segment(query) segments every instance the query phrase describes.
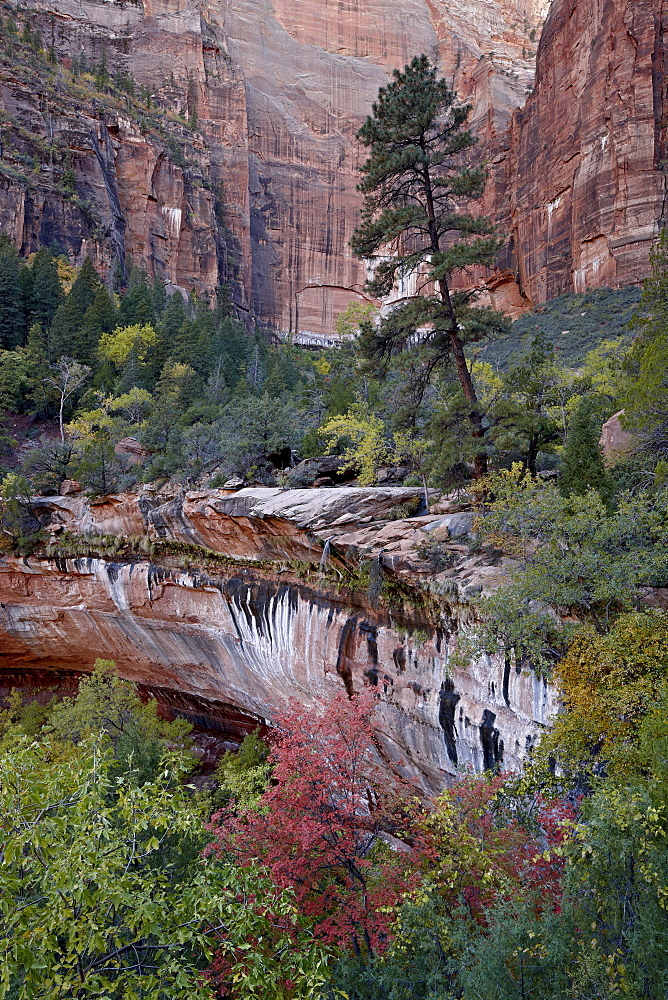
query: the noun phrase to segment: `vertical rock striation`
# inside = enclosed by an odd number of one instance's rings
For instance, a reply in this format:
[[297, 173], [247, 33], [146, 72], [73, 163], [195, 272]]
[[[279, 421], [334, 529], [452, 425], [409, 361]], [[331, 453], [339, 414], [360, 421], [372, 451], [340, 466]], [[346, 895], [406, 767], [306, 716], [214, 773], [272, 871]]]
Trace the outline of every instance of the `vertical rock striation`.
[[[21, 9], [66, 67], [76, 60], [131, 78], [147, 110], [89, 97], [67, 103], [60, 91], [0, 60], [0, 103], [5, 113], [0, 171], [0, 219], [26, 252], [57, 238], [80, 257], [89, 251], [102, 267], [127, 253], [173, 284], [210, 292], [227, 283], [239, 310], [275, 330], [315, 340], [332, 331], [335, 315], [363, 290], [364, 269], [347, 248], [361, 205], [356, 189], [361, 153], [353, 137], [389, 73], [423, 51], [436, 60], [447, 81], [472, 105], [471, 121], [492, 169], [483, 207], [511, 237], [498, 274], [484, 276], [493, 303], [514, 312], [565, 291], [641, 281], [647, 272], [648, 249], [665, 217], [665, 0], [554, 0], [540, 42], [534, 91], [534, 57], [546, 5], [542, 0], [335, 0], [145, 0], [121, 4], [92, 0], [29, 0]], [[74, 190], [63, 191], [62, 174], [69, 163], [75, 177]]]
[[602, 285], [614, 287], [641, 281], [648, 272], [648, 251], [665, 219], [665, 120], [666, 116], [665, 35], [667, 11], [664, 0], [554, 0], [539, 44], [535, 91], [511, 122], [508, 150], [496, 176], [499, 198], [497, 211], [504, 216], [511, 235], [507, 264], [516, 274], [520, 289], [531, 303], [540, 303], [563, 292], [579, 292]]
[[[80, 62], [131, 79], [146, 105], [172, 113], [170, 122], [85, 96], [77, 103], [43, 99], [50, 86], [37, 79], [20, 79], [6, 67], [0, 73], [0, 103], [6, 115], [5, 171], [0, 170], [0, 219], [26, 252], [56, 238], [80, 257], [89, 251], [102, 267], [126, 253], [175, 285], [209, 291], [224, 283], [231, 285], [238, 308], [251, 312], [266, 326], [288, 333], [331, 333], [335, 314], [362, 291], [364, 267], [352, 258], [347, 244], [358, 219], [357, 169], [362, 155], [353, 137], [391, 71], [423, 51], [437, 60], [446, 78], [472, 106], [473, 125], [487, 143], [501, 133], [531, 84], [544, 0], [408, 0], [400, 5], [381, 0], [151, 0], [123, 3], [94, 0], [28, 0], [18, 14], [37, 28], [64, 67]], [[44, 160], [43, 149], [26, 138], [27, 132], [56, 147], [56, 160], [20, 177], [22, 156]], [[68, 163], [76, 177], [75, 192], [59, 189], [58, 178]]]

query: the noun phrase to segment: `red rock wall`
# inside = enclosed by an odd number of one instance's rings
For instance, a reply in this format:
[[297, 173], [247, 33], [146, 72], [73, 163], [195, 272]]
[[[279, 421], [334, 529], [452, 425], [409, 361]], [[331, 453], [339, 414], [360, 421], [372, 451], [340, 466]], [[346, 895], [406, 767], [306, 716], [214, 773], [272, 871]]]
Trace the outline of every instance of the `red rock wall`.
[[605, 285], [616, 287], [641, 281], [648, 272], [648, 251], [665, 219], [665, 117], [666, 113], [665, 36], [667, 7], [664, 0], [554, 0], [539, 46], [535, 91], [512, 121], [508, 150], [496, 176], [497, 208], [512, 236], [507, 264], [517, 278], [520, 289], [531, 303], [540, 303], [560, 293]]
[[231, 56], [243, 70], [247, 89], [253, 277], [252, 301], [259, 318], [280, 330], [304, 333], [332, 332], [336, 314], [361, 290], [366, 276], [359, 262], [353, 259], [347, 244], [359, 219], [358, 168], [364, 157], [353, 137], [392, 68], [402, 68], [414, 55], [424, 52], [437, 59], [446, 78], [473, 104], [472, 119], [479, 135], [488, 142], [505, 127], [513, 110], [522, 104], [533, 77], [534, 39], [541, 23], [530, 0], [499, 0], [490, 4], [474, 0], [404, 0], [399, 4], [380, 0], [314, 0], [310, 4], [288, 0], [223, 0], [224, 27]]
[[[115, 5], [101, 0], [30, 0], [27, 7], [63, 59], [80, 53], [132, 74], [158, 105], [197, 118], [198, 130], [189, 136], [188, 169], [178, 165], [167, 146], [141, 131], [132, 121], [84, 107], [50, 119], [39, 95], [12, 79], [0, 80], [0, 99], [5, 111], [46, 138], [55, 122], [56, 138], [68, 145], [81, 198], [98, 208], [94, 224], [72, 203], [53, 195], [45, 181], [22, 186], [0, 177], [0, 217], [25, 250], [56, 237], [105, 264], [121, 235], [128, 252], [177, 285], [211, 290], [225, 281], [233, 286], [237, 305], [273, 329], [302, 334], [331, 333], [336, 314], [361, 291], [365, 275], [347, 246], [358, 217], [357, 170], [362, 156], [353, 136], [387, 75], [420, 51], [437, 58], [443, 74], [473, 106], [472, 122], [491, 161], [491, 179], [484, 206], [511, 236], [507, 252], [489, 286], [493, 303], [513, 313], [565, 291], [641, 281], [647, 271], [648, 250], [665, 215], [665, 0], [555, 0], [540, 44], [535, 90], [522, 109], [532, 82], [541, 10], [532, 0], [406, 0], [398, 5], [379, 0], [147, 0]], [[120, 224], [110, 200], [110, 180], [120, 199]]]
[[[81, 256], [89, 251], [101, 265], [113, 255], [114, 217], [103, 172], [87, 137], [92, 128], [104, 149], [108, 177], [118, 189], [125, 251], [174, 283], [211, 291], [224, 281], [233, 285], [238, 307], [252, 311], [264, 325], [286, 332], [332, 332], [335, 315], [360, 291], [366, 275], [347, 245], [358, 218], [360, 199], [355, 190], [361, 154], [353, 137], [390, 72], [423, 51], [438, 60], [445, 76], [473, 105], [474, 126], [487, 143], [502, 132], [532, 82], [541, 0], [405, 0], [400, 5], [383, 0], [157, 0], [118, 4], [94, 0], [28, 0], [25, 8], [63, 61], [78, 56], [130, 73], [159, 106], [197, 117], [198, 132], [189, 138], [188, 169], [179, 168], [165, 143], [150, 140], [121, 115], [106, 123], [94, 108], [82, 107], [54, 121], [58, 140], [67, 143], [81, 198], [98, 207], [96, 225], [88, 224], [75, 207], [49, 190], [46, 179], [25, 189], [0, 178], [0, 216], [26, 251], [34, 249], [40, 239], [59, 238]], [[0, 104], [27, 127], [47, 137], [50, 126], [37, 93], [10, 80], [0, 90]], [[216, 194], [224, 217], [214, 212]]]

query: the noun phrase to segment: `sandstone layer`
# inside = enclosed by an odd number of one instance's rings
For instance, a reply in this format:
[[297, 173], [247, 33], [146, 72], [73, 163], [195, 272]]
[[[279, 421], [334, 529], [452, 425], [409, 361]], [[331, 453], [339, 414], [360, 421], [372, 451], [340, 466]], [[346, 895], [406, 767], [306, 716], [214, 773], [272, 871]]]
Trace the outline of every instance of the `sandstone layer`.
[[[317, 344], [333, 333], [334, 316], [353, 298], [361, 298], [365, 272], [347, 248], [361, 205], [355, 189], [362, 154], [353, 137], [381, 85], [416, 52], [435, 57], [446, 79], [472, 106], [471, 120], [492, 169], [483, 207], [510, 237], [497, 273], [473, 276], [485, 285], [492, 303], [513, 313], [566, 291], [641, 281], [648, 269], [648, 250], [665, 218], [665, 0], [554, 0], [540, 43], [534, 89], [534, 56], [545, 6], [528, 0], [409, 0], [399, 5], [382, 0], [312, 0], [145, 0], [141, 3], [111, 3], [100, 0], [30, 0], [20, 9], [65, 67], [80, 59], [131, 78], [150, 106], [172, 116], [165, 134], [134, 114], [88, 99], [68, 109], [44, 82], [4, 70], [0, 96], [5, 116], [0, 176], [0, 219], [24, 252], [57, 238], [79, 259], [88, 251], [102, 267], [127, 252], [172, 284], [210, 292], [227, 284], [240, 313], [304, 342]], [[74, 191], [56, 183], [59, 164], [74, 171]]]
[[[242, 72], [232, 64], [220, 34], [196, 2], [107, 3], [102, 0], [43, 2], [36, 0], [19, 7], [16, 24], [22, 40], [25, 29], [39, 31], [44, 49], [40, 57], [8, 36], [0, 61], [0, 111], [4, 117], [0, 150], [0, 224], [25, 254], [57, 242], [79, 263], [87, 253], [104, 273], [129, 257], [169, 285], [211, 293], [228, 284], [238, 308], [247, 312], [251, 259], [248, 238], [248, 170], [245, 90]], [[47, 65], [46, 49], [55, 65]]]
[[[227, 737], [236, 738], [294, 698], [313, 707], [343, 686], [349, 693], [369, 687], [379, 695], [379, 740], [387, 763], [419, 778], [426, 790], [438, 790], [461, 766], [518, 768], [556, 708], [555, 693], [541, 678], [501, 657], [483, 657], [462, 667], [451, 659], [456, 629], [470, 613], [465, 594], [496, 585], [504, 570], [488, 552], [471, 552], [466, 542], [472, 527], [471, 514], [457, 508], [415, 518], [387, 520], [415, 495], [409, 490], [344, 488], [316, 490], [245, 490], [230, 496], [199, 493], [176, 497], [120, 495], [89, 504], [81, 497], [45, 498], [35, 508], [50, 531], [51, 540], [38, 556], [0, 558], [0, 685], [9, 686], [17, 678], [64, 687], [69, 676], [89, 670], [96, 656], [115, 659], [122, 673], [172, 709]], [[434, 541], [440, 545], [441, 569], [431, 562]], [[383, 566], [381, 589], [372, 567]]]
[[530, 303], [541, 303], [558, 294], [604, 285], [614, 287], [641, 281], [648, 272], [649, 250], [665, 220], [666, 25], [667, 9], [664, 0], [553, 0], [538, 51], [535, 90], [523, 109], [515, 114], [509, 134], [509, 147], [496, 172], [496, 205], [511, 236], [506, 265], [516, 275], [520, 290]]

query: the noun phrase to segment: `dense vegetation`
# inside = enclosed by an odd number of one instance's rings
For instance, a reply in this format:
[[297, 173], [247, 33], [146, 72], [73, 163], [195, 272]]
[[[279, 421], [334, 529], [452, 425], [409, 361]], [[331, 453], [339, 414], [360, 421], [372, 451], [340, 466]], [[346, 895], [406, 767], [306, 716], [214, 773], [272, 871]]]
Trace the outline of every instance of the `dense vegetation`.
[[[250, 335], [230, 314], [223, 301], [213, 309], [206, 300], [165, 295], [163, 285], [132, 265], [125, 285], [105, 286], [88, 259], [77, 271], [57, 249], [43, 249], [24, 261], [6, 238], [0, 237], [0, 406], [5, 415], [0, 443], [5, 471], [20, 472], [34, 492], [56, 492], [63, 479], [76, 479], [93, 492], [103, 493], [159, 478], [219, 484], [234, 474], [249, 482], [277, 483], [282, 469], [285, 483], [309, 485], [317, 472], [288, 472], [297, 459], [333, 451], [344, 453], [361, 482], [373, 482], [381, 465], [403, 467], [403, 476], [422, 477], [443, 488], [465, 483], [478, 442], [466, 422], [459, 385], [446, 362], [423, 383], [425, 358], [405, 352], [386, 368], [375, 368], [356, 354], [352, 341], [340, 349], [313, 353], [285, 345], [273, 346], [260, 334]], [[559, 364], [549, 343], [537, 335], [526, 353], [500, 371], [487, 362], [472, 361], [471, 370], [484, 430], [487, 461], [501, 469], [519, 460], [529, 472], [556, 467], [557, 455], [566, 458], [569, 428], [596, 434], [603, 420], [624, 404], [626, 337], [601, 341], [575, 370]], [[116, 447], [127, 436], [136, 439], [142, 447]]]
[[[561, 688], [565, 708], [518, 776], [466, 774], [433, 802], [381, 766], [374, 734], [375, 698], [339, 696], [315, 712], [296, 705], [277, 716], [267, 744], [255, 733], [219, 763], [213, 783], [200, 781], [187, 724], [166, 721], [103, 661], [72, 699], [25, 702], [14, 692], [0, 715], [0, 997], [43, 1000], [212, 998], [394, 1000], [664, 1000], [668, 992], [668, 616], [660, 605], [668, 580], [668, 236], [661, 236], [631, 332], [587, 329], [587, 353], [564, 362], [545, 329], [518, 328], [517, 356], [497, 366], [467, 357], [473, 394], [465, 392], [449, 313], [421, 340], [419, 310], [374, 328], [368, 312], [352, 311], [341, 321], [362, 335], [339, 351], [307, 354], [249, 334], [218, 304], [172, 296], [137, 267], [105, 284], [88, 260], [76, 271], [55, 247], [22, 260], [6, 238], [0, 244], [0, 406], [6, 414], [2, 520], [4, 544], [26, 552], [40, 537], [29, 500], [30, 490], [54, 491], [69, 477], [96, 493], [150, 479], [214, 483], [233, 473], [253, 482], [310, 483], [314, 472], [291, 468], [296, 449], [303, 458], [331, 447], [364, 483], [392, 463], [429, 484], [466, 490], [477, 517], [477, 546], [516, 557], [505, 584], [493, 595], [478, 599], [476, 620], [460, 634], [460, 657], [492, 651], [506, 657], [507, 668], [551, 675]], [[602, 421], [622, 408], [630, 441], [606, 466], [598, 443]], [[468, 299], [452, 306], [467, 318], [470, 346], [497, 322]], [[415, 209], [388, 198], [392, 226]], [[436, 280], [448, 283], [452, 258], [438, 258]], [[465, 236], [459, 254], [477, 232], [458, 215]], [[490, 472], [481, 479], [481, 448]], [[119, 446], [130, 435], [142, 448]]]
[[278, 717], [269, 750], [255, 734], [219, 762], [215, 787], [196, 791], [185, 723], [161, 723], [152, 702], [144, 706], [108, 663], [99, 662], [74, 699], [24, 704], [16, 694], [0, 718], [0, 805], [3, 827], [0, 903], [3, 915], [0, 995], [13, 998], [252, 997], [274, 1000], [302, 997], [409, 1000], [470, 1000], [487, 995], [503, 1000], [636, 997], [660, 1000], [665, 996], [668, 874], [667, 785], [668, 622], [664, 613], [647, 611], [621, 615], [606, 637], [583, 629], [559, 669], [567, 707], [522, 777], [468, 775], [432, 803], [418, 801], [411, 785], [389, 779], [379, 764], [374, 738], [374, 700], [339, 696], [315, 713], [298, 706]]

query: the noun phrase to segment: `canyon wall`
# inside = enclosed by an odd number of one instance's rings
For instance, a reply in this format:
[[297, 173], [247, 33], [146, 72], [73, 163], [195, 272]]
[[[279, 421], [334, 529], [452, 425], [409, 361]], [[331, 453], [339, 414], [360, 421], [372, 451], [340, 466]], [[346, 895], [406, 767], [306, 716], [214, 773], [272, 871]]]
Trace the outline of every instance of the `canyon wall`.
[[[56, 238], [80, 260], [88, 252], [102, 268], [127, 253], [172, 284], [209, 292], [227, 284], [239, 313], [308, 343], [332, 332], [336, 314], [361, 293], [366, 273], [347, 247], [361, 204], [355, 189], [362, 154], [353, 137], [382, 83], [417, 52], [430, 54], [453, 87], [472, 104], [471, 121], [491, 168], [484, 206], [510, 237], [496, 274], [485, 276], [492, 303], [513, 313], [565, 291], [638, 282], [647, 274], [649, 247], [665, 217], [665, 0], [555, 0], [541, 36], [546, 4], [537, 0], [404, 0], [400, 5], [374, 0], [145, 0], [129, 3], [94, 0], [24, 0], [16, 15], [37, 26], [63, 70], [80, 62], [132, 80], [141, 101], [98, 95], [57, 78], [47, 79], [0, 58], [0, 102], [4, 111], [0, 164], [0, 220], [25, 253]], [[535, 55], [540, 40], [533, 94]]]
[[511, 237], [505, 264], [516, 276], [521, 291], [530, 303], [540, 303], [563, 292], [579, 292], [603, 285], [614, 287], [640, 282], [648, 272], [649, 249], [665, 222], [667, 84], [665, 72], [668, 5], [662, 0], [554, 0], [538, 50], [535, 90], [523, 109], [515, 113], [509, 132], [507, 151], [499, 158], [495, 180], [496, 209]]
[[[482, 657], [463, 666], [452, 657], [457, 626], [470, 614], [465, 594], [496, 585], [505, 568], [486, 551], [471, 551], [467, 543], [473, 517], [455, 507], [440, 514], [392, 520], [401, 504], [418, 500], [416, 490], [343, 488], [300, 490], [245, 489], [229, 497], [219, 490], [163, 498], [153, 493], [103, 498], [94, 503], [75, 497], [39, 499], [35, 507], [50, 536], [42, 550], [28, 558], [0, 557], [0, 688], [16, 683], [71, 688], [71, 676], [90, 669], [95, 657], [114, 658], [121, 672], [172, 710], [233, 741], [294, 698], [314, 707], [342, 687], [350, 693], [366, 688], [378, 693], [378, 742], [387, 764], [417, 778], [426, 791], [441, 789], [460, 766], [518, 768], [556, 708], [555, 693], [542, 678], [502, 657]], [[425, 558], [424, 542], [438, 539], [448, 550], [447, 569], [435, 570]], [[382, 586], [374, 590], [373, 565], [382, 566]]]
[[[94, 0], [26, 0], [17, 6], [18, 21], [38, 28], [61, 73], [21, 72], [16, 59], [0, 60], [0, 103], [5, 115], [0, 173], [0, 221], [25, 253], [56, 238], [80, 260], [87, 252], [104, 268], [125, 252], [171, 283], [210, 292], [227, 283], [239, 310], [251, 311], [263, 325], [288, 333], [332, 333], [334, 316], [363, 290], [364, 267], [351, 256], [347, 243], [358, 220], [359, 198], [355, 190], [361, 154], [354, 137], [381, 85], [414, 55], [424, 52], [436, 59], [445, 77], [472, 106], [473, 127], [487, 144], [502, 132], [531, 85], [545, 0], [407, 0], [399, 4], [375, 0], [145, 0], [125, 3]], [[102, 65], [111, 79], [98, 95], [65, 75], [82, 67], [99, 71]], [[139, 101], [103, 93], [118, 79], [125, 87], [130, 79]]]

